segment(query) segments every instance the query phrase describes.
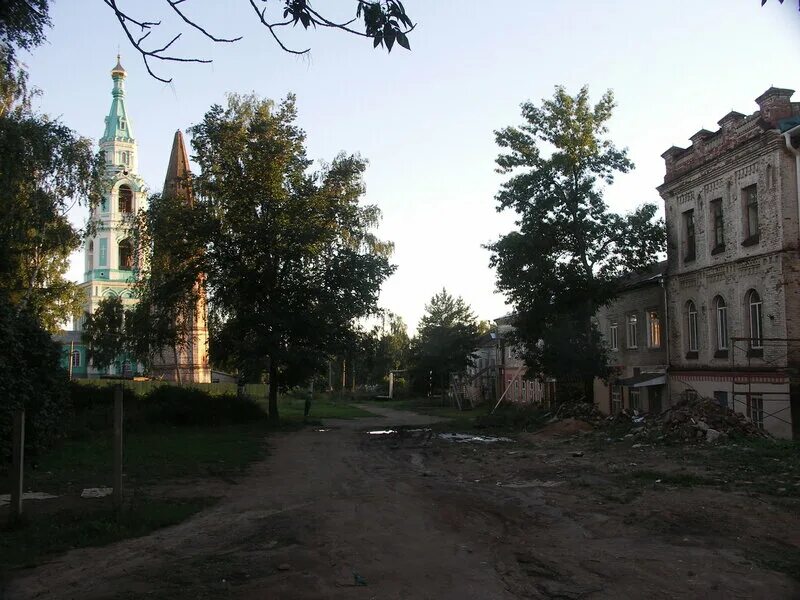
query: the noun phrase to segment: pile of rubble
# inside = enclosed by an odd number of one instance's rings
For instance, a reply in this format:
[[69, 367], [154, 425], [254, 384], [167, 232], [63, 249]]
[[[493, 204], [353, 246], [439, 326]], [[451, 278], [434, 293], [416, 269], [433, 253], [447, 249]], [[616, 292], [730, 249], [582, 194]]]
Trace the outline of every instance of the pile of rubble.
[[599, 410], [593, 402], [571, 402], [569, 403], [564, 403], [555, 411], [555, 418], [560, 419], [570, 419], [568, 418], [579, 419], [589, 422], [598, 422], [606, 418]]
[[635, 415], [617, 415], [614, 420], [629, 419], [633, 426], [629, 435], [669, 441], [702, 441], [715, 442], [730, 437], [768, 437], [767, 433], [760, 429], [742, 414], [724, 407], [712, 399], [699, 398], [688, 400], [684, 400], [660, 414], [650, 417]]

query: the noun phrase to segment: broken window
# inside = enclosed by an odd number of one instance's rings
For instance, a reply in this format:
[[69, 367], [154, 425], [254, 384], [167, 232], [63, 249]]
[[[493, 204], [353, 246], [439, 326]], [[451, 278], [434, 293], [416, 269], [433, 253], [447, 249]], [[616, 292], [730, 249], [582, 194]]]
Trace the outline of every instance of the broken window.
[[748, 238], [744, 241], [757, 241], [759, 233], [759, 219], [758, 208], [757, 185], [752, 185], [742, 189], [742, 194], [744, 202], [745, 218], [745, 232]]
[[712, 200], [711, 205], [712, 224], [713, 238], [713, 245], [712, 252], [718, 252], [724, 250], [724, 223], [722, 203], [722, 198]]
[[690, 300], [687, 304], [687, 332], [688, 350], [691, 352], [698, 352], [698, 336], [697, 311], [694, 303]]
[[717, 296], [715, 300], [716, 320], [717, 346], [717, 350], [727, 350], [728, 346], [727, 307], [723, 297]]
[[695, 229], [694, 210], [689, 210], [683, 213], [684, 229], [685, 240], [684, 247], [684, 261], [691, 261], [695, 259], [696, 251]]
[[762, 301], [759, 295], [755, 290], [751, 290], [748, 295], [750, 330], [750, 342], [751, 348], [759, 349], [763, 347], [763, 339], [762, 328], [763, 324], [762, 317]]

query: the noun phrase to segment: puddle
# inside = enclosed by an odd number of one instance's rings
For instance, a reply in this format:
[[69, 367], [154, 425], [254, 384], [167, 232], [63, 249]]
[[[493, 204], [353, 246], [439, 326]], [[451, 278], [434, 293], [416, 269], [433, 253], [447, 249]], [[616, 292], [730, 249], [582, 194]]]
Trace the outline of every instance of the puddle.
[[370, 435], [385, 435], [396, 434], [398, 430], [375, 430], [366, 432]]
[[[57, 498], [57, 496], [41, 492], [24, 492], [22, 495], [22, 501], [33, 500], [41, 500], [48, 499]], [[10, 504], [11, 498], [10, 494], [0, 494], [0, 507]]]
[[83, 489], [81, 494], [81, 498], [103, 498], [108, 496], [113, 493], [113, 488], [109, 487], [100, 487], [96, 488], [89, 488]]
[[484, 443], [513, 442], [512, 439], [505, 437], [486, 436], [460, 433], [441, 433], [437, 436], [444, 440], [461, 443]]

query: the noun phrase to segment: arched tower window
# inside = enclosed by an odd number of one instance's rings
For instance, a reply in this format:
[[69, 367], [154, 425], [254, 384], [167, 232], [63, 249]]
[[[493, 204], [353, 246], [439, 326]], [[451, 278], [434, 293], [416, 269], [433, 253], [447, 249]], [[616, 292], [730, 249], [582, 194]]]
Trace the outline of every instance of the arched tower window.
[[725, 301], [721, 296], [717, 296], [714, 301], [716, 320], [716, 327], [717, 349], [720, 350], [728, 350], [728, 334], [727, 311], [727, 307]]
[[698, 334], [697, 311], [694, 302], [690, 300], [686, 305], [687, 331], [688, 350], [691, 352], [698, 352]]
[[754, 290], [750, 290], [747, 295], [747, 303], [749, 310], [749, 316], [750, 342], [751, 347], [758, 349], [763, 347], [763, 330], [762, 301], [758, 293]]
[[90, 240], [87, 245], [86, 266], [86, 271], [91, 271], [94, 267], [94, 243]]
[[118, 192], [118, 209], [120, 213], [128, 214], [133, 212], [133, 193], [131, 189], [128, 185], [121, 185]]
[[118, 254], [119, 258], [118, 267], [121, 270], [133, 270], [133, 250], [131, 241], [127, 238], [119, 242], [118, 249]]

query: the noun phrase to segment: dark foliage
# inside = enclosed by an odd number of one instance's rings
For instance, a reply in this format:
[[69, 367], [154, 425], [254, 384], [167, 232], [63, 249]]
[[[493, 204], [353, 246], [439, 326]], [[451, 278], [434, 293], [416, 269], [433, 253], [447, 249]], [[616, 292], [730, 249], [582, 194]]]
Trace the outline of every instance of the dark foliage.
[[[213, 426], [254, 422], [265, 418], [266, 414], [256, 402], [248, 398], [239, 398], [235, 394], [213, 395], [203, 389], [162, 385], [141, 396], [129, 388], [124, 389], [124, 399], [126, 427], [131, 428], [143, 427], [149, 424], [157, 424], [177, 426]], [[94, 431], [112, 426], [113, 385], [94, 385], [74, 382], [71, 386], [72, 405], [74, 409], [75, 429]]]
[[59, 366], [60, 347], [28, 312], [19, 312], [0, 294], [0, 398], [0, 463], [10, 462], [13, 413], [20, 408], [26, 410], [26, 452], [36, 454], [48, 447], [63, 431], [64, 418], [68, 411], [69, 404], [67, 372]]

